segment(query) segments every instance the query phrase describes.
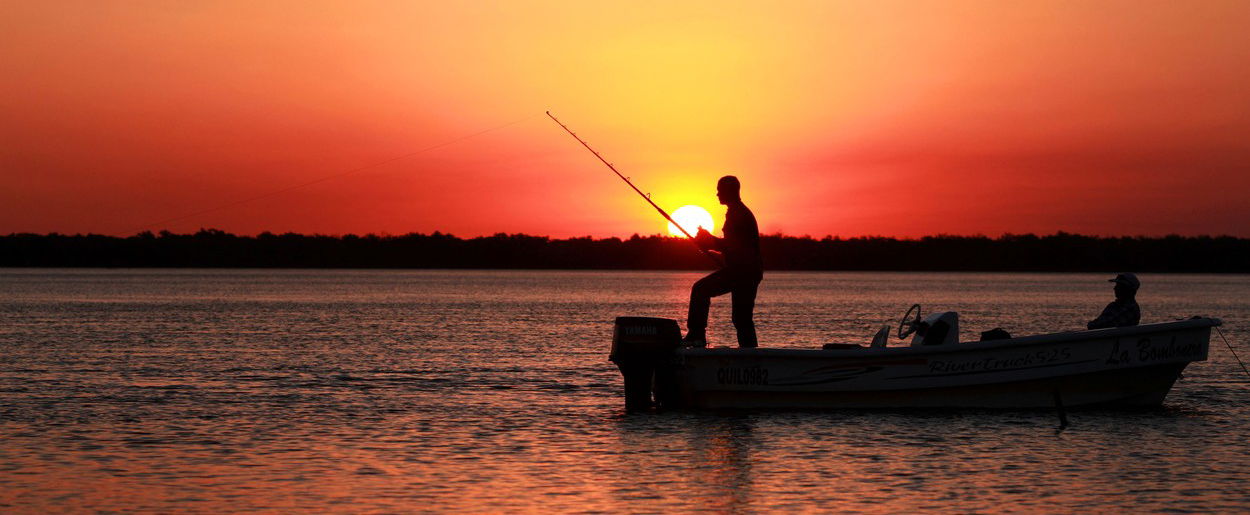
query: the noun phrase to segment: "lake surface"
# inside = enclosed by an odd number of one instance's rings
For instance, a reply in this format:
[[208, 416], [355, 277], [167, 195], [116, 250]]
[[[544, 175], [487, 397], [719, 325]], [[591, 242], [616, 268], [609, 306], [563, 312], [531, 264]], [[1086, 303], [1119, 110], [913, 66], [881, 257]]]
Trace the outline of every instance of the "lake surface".
[[[126, 511], [559, 512], [972, 511], [1245, 511], [1250, 508], [1250, 383], [1215, 332], [1209, 360], [1189, 367], [1160, 410], [1145, 412], [1071, 412], [1071, 427], [1058, 433], [1055, 413], [997, 411], [662, 413], [625, 414], [618, 371], [606, 359], [614, 317], [624, 314], [683, 318], [689, 286], [700, 274], [681, 272], [187, 270], [0, 270], [0, 512]], [[866, 343], [878, 325], [896, 321], [911, 304], [960, 312], [964, 339], [998, 326], [1019, 335], [1079, 329], [1111, 299], [1110, 274], [769, 273], [761, 287], [756, 315], [762, 346], [809, 347], [832, 341]], [[1143, 323], [1204, 314], [1224, 319], [1223, 332], [1245, 360], [1250, 358], [1250, 280], [1248, 276], [1142, 275]], [[714, 300], [709, 338], [714, 345], [733, 345], [727, 297]]]

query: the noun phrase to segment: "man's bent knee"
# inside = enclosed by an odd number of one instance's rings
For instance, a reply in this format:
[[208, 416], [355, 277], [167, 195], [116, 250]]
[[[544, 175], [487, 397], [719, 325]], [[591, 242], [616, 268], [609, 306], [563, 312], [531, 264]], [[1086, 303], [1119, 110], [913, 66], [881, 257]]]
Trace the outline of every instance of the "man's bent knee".
[[690, 295], [691, 300], [708, 299], [712, 297], [707, 290], [707, 288], [701, 288], [697, 283], [691, 290]]
[[707, 277], [696, 282], [691, 289], [691, 298], [707, 298], [709, 299], [716, 296], [716, 294], [713, 282]]

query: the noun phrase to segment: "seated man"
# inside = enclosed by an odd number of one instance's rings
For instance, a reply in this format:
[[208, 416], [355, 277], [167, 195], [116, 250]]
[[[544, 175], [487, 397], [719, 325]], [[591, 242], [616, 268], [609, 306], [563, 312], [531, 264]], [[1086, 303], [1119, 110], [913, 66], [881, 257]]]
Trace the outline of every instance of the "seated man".
[[1133, 273], [1122, 273], [1108, 281], [1115, 283], [1114, 290], [1116, 299], [1107, 305], [1099, 316], [1087, 324], [1087, 329], [1093, 329], [1134, 326], [1138, 325], [1140, 318], [1140, 309], [1135, 299], [1135, 295], [1141, 283]]

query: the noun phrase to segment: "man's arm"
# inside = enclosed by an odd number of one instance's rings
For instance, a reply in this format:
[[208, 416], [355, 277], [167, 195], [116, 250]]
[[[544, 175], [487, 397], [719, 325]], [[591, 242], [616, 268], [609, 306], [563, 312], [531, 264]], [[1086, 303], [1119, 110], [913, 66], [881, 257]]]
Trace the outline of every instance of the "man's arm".
[[695, 243], [706, 250], [723, 251], [724, 243], [723, 238], [716, 237], [702, 227], [700, 226], [695, 237]]
[[1133, 315], [1133, 304], [1129, 303], [1123, 303], [1113, 302], [1108, 305], [1098, 317], [1087, 324], [1087, 329], [1113, 328], [1128, 325]]

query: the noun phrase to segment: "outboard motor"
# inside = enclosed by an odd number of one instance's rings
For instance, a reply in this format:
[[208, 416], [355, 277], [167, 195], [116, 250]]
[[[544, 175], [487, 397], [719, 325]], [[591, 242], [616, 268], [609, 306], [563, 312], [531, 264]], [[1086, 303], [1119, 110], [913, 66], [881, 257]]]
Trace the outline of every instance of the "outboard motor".
[[662, 406], [669, 404], [669, 398], [676, 394], [672, 384], [672, 363], [674, 351], [680, 346], [681, 333], [677, 322], [670, 319], [643, 317], [616, 317], [610, 359], [621, 371], [624, 381], [626, 408], [630, 410], [647, 409], [652, 406], [652, 390], [656, 392], [655, 401]]
[[959, 333], [957, 312], [938, 312], [927, 317], [917, 325], [911, 346], [934, 345], [943, 345], [957, 343]]

